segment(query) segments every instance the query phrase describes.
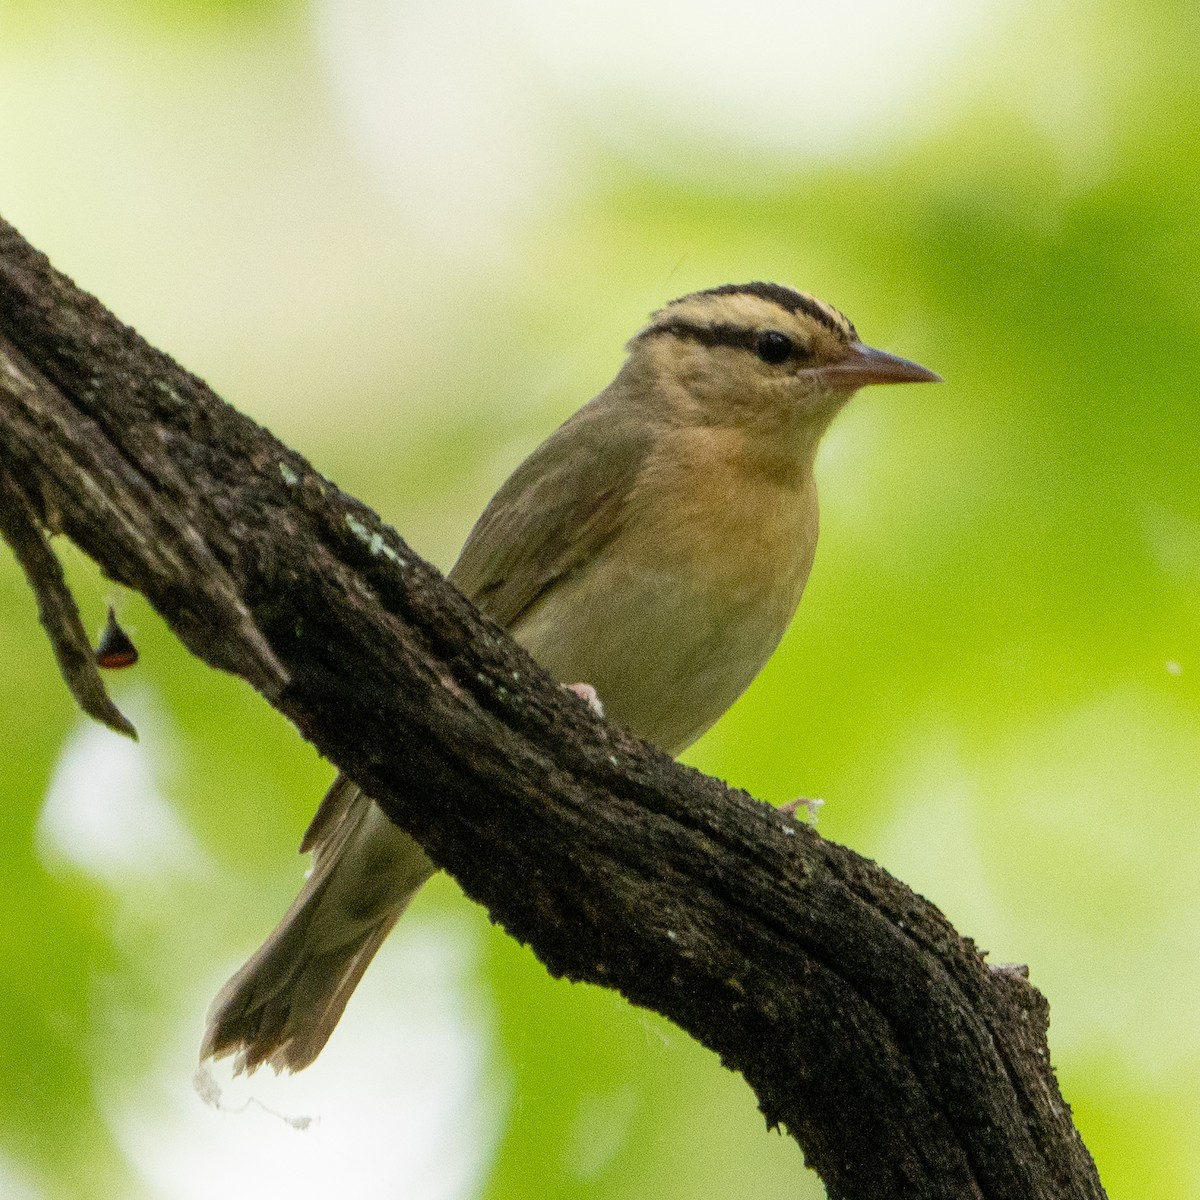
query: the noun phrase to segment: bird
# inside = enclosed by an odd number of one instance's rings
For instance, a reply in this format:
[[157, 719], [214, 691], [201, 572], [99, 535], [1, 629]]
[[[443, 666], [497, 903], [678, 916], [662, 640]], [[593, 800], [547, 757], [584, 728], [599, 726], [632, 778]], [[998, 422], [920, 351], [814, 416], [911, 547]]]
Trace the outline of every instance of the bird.
[[[823, 433], [853, 394], [866, 385], [941, 381], [934, 371], [863, 343], [845, 315], [812, 295], [776, 283], [750, 282], [696, 291], [662, 306], [627, 344], [627, 357], [613, 381], [539, 445], [496, 492], [468, 536], [448, 578], [472, 603], [500, 624], [561, 683], [600, 698], [608, 717], [674, 756], [701, 737], [745, 690], [775, 650], [798, 608], [814, 559], [819, 528], [814, 462]], [[370, 961], [412, 899], [436, 869], [417, 841], [394, 823], [351, 779], [336, 777], [300, 844], [314, 859], [300, 893], [273, 933], [219, 993], [211, 1007], [200, 1059], [235, 1056], [235, 1073], [268, 1064], [278, 1072], [302, 1070], [319, 1056]]]

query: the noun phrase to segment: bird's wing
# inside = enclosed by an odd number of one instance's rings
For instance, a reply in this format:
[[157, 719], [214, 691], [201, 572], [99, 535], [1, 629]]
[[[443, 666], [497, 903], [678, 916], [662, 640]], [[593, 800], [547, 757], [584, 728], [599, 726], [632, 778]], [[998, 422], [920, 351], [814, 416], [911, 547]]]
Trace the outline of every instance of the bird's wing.
[[577, 412], [518, 467], [490, 502], [470, 534], [449, 579], [484, 612], [503, 625], [511, 626], [561, 579], [585, 565], [620, 529], [626, 513], [626, 501], [652, 445], [652, 429], [645, 415], [633, 411], [614, 385]]
[[[611, 391], [602, 393], [566, 422], [518, 467], [489, 503], [470, 534], [449, 577], [470, 600], [500, 623], [509, 627], [561, 578], [587, 561], [620, 529], [626, 498], [642, 467], [651, 444], [650, 423], [624, 416], [625, 405]], [[362, 795], [358, 786], [340, 773], [323, 799], [303, 839], [299, 852], [317, 851], [318, 858], [339, 843], [343, 829], [355, 822]]]

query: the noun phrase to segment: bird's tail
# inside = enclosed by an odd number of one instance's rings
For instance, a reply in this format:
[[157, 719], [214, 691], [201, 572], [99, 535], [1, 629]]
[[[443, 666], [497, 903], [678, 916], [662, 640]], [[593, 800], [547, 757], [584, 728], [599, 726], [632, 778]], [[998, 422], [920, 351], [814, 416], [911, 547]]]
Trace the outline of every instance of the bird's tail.
[[200, 1058], [236, 1055], [235, 1071], [251, 1071], [267, 1062], [277, 1070], [298, 1071], [312, 1063], [327, 1042], [362, 974], [409, 902], [436, 869], [416, 842], [394, 824], [356, 785], [340, 775], [328, 792], [304, 838], [301, 851], [314, 850], [314, 861], [309, 876], [292, 906], [266, 942], [227, 983], [212, 1004]]

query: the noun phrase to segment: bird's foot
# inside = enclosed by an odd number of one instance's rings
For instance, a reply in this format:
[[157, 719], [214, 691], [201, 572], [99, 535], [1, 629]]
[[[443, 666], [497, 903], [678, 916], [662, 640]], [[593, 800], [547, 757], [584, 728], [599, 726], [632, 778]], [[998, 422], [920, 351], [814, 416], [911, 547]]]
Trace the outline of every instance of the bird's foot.
[[778, 811], [798, 820], [798, 810], [802, 807], [807, 810], [809, 817], [809, 824], [816, 825], [819, 812], [824, 804], [824, 800], [817, 798], [806, 798], [800, 797], [778, 806]]
[[583, 700], [597, 717], [604, 718], [605, 714], [604, 706], [596, 690], [592, 685], [581, 682], [561, 685]]

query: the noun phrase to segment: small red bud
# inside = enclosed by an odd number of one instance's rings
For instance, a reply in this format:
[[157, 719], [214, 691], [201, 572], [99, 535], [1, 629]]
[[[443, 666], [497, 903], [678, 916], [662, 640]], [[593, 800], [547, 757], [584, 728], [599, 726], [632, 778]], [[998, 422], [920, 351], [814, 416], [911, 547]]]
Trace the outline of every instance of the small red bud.
[[116, 620], [114, 609], [110, 606], [108, 610], [108, 619], [95, 651], [96, 662], [101, 668], [112, 669], [121, 669], [130, 667], [138, 661], [138, 652], [132, 641]]

